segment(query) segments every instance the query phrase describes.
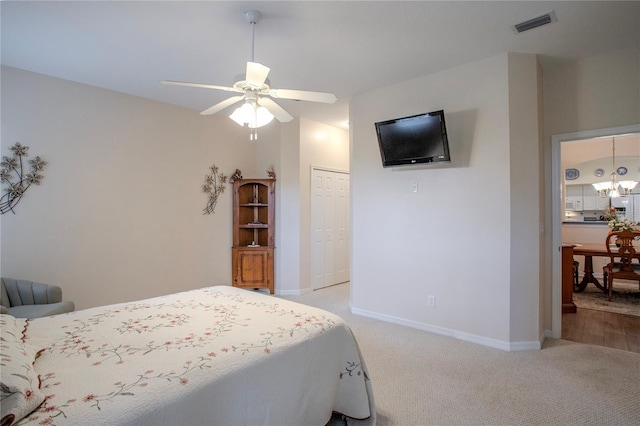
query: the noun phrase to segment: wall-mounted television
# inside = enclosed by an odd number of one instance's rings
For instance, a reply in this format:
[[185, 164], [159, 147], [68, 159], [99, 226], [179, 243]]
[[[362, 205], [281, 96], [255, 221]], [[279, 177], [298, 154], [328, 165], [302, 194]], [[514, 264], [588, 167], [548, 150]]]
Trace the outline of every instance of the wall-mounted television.
[[445, 121], [444, 110], [431, 112], [374, 123], [376, 130], [383, 166], [389, 167], [430, 163], [451, 162]]

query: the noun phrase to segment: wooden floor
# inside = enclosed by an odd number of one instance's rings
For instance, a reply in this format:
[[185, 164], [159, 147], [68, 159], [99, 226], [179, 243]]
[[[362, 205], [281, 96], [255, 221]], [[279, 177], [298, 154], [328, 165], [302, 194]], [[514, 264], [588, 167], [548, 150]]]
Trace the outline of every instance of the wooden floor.
[[640, 317], [636, 316], [578, 308], [576, 313], [562, 314], [562, 338], [566, 340], [614, 348], [633, 352], [640, 353]]

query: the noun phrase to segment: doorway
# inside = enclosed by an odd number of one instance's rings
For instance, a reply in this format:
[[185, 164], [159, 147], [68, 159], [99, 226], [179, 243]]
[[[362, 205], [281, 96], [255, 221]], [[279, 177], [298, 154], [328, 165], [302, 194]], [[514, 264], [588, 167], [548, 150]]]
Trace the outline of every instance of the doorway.
[[551, 177], [552, 187], [551, 191], [552, 201], [552, 264], [552, 323], [551, 338], [561, 338], [562, 332], [562, 301], [561, 258], [562, 232], [561, 225], [563, 220], [562, 213], [562, 204], [564, 200], [562, 189], [561, 143], [571, 141], [604, 137], [628, 133], [640, 133], [640, 124], [628, 126], [554, 135], [552, 137], [552, 166]]
[[349, 172], [312, 167], [311, 176], [311, 281], [313, 290], [349, 281], [350, 277], [350, 179]]

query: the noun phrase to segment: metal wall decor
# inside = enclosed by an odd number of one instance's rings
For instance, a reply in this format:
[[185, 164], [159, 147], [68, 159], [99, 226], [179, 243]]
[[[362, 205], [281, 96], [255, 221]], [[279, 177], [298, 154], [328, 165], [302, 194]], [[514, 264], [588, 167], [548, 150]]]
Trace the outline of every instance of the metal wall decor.
[[2, 162], [0, 162], [0, 182], [7, 185], [5, 192], [0, 199], [0, 215], [10, 211], [15, 214], [13, 210], [29, 187], [33, 184], [39, 185], [43, 177], [39, 172], [48, 164], [38, 156], [27, 162], [31, 165], [29, 173], [25, 174], [23, 168], [23, 157], [27, 157], [29, 148], [17, 142], [9, 148], [13, 153], [12, 157], [3, 156]]
[[214, 211], [217, 201], [219, 195], [224, 192], [225, 187], [224, 185], [227, 180], [227, 176], [220, 172], [217, 166], [214, 165], [210, 166], [211, 174], [205, 176], [205, 182], [203, 186], [203, 191], [208, 194], [209, 197], [207, 205], [203, 210], [203, 214], [209, 214], [214, 213]]

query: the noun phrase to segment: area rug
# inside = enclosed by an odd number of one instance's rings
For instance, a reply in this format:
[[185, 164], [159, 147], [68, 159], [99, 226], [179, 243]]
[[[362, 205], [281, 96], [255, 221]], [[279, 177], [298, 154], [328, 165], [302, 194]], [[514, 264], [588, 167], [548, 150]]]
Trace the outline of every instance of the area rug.
[[640, 316], [640, 289], [637, 282], [630, 282], [614, 281], [612, 301], [608, 301], [608, 294], [604, 292], [590, 283], [583, 292], [573, 293], [573, 301], [578, 308], [590, 309], [631, 315]]

